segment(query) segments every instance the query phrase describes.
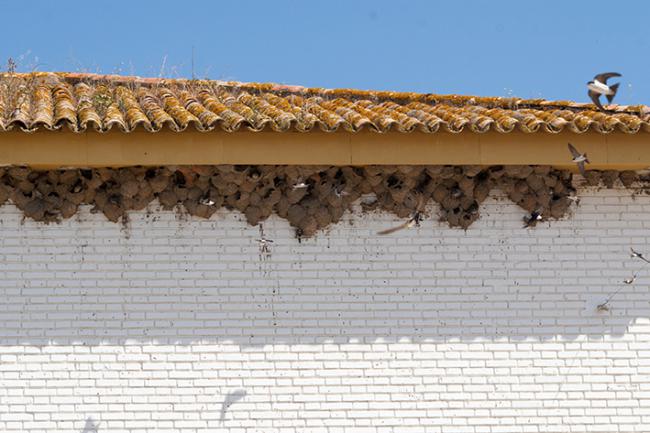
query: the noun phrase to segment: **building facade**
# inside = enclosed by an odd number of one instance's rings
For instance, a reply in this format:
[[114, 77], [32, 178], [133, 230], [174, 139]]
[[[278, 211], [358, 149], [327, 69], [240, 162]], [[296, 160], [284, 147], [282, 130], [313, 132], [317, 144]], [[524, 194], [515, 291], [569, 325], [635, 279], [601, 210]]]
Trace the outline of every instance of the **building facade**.
[[[650, 265], [629, 251], [648, 252], [648, 114], [646, 107], [616, 107], [604, 114], [585, 104], [297, 88], [280, 86], [128, 79], [88, 75], [14, 74], [0, 78], [2, 169], [0, 180], [0, 237], [2, 310], [0, 317], [0, 430], [8, 432], [467, 432], [646, 431], [650, 421]], [[566, 143], [570, 141], [591, 158], [586, 177], [576, 175]]]

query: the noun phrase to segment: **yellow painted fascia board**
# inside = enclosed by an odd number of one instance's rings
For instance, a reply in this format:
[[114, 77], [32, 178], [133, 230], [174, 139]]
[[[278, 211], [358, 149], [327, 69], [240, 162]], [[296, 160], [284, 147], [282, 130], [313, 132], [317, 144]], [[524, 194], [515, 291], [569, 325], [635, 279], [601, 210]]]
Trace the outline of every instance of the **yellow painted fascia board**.
[[391, 133], [381, 134], [370, 132], [351, 133], [297, 132], [216, 132], [204, 133], [189, 131], [178, 133], [163, 131], [155, 133], [140, 131], [129, 133], [114, 131], [104, 134], [93, 132], [82, 133], [41, 131], [35, 133], [13, 132], [0, 133], [0, 165], [26, 165], [45, 168], [76, 166], [85, 167], [151, 165], [218, 164], [266, 164], [341, 165], [397, 164], [403, 165], [467, 164], [476, 165], [517, 164], [540, 164], [572, 168], [567, 147], [569, 141], [588, 154], [592, 168], [609, 169], [636, 169], [650, 167], [650, 133], [626, 134], [621, 133], [603, 134], [592, 132], [581, 134], [566, 132], [557, 134], [512, 132], [507, 134], [492, 132], [481, 134], [469, 132], [454, 134], [441, 132], [432, 134], [417, 133]]

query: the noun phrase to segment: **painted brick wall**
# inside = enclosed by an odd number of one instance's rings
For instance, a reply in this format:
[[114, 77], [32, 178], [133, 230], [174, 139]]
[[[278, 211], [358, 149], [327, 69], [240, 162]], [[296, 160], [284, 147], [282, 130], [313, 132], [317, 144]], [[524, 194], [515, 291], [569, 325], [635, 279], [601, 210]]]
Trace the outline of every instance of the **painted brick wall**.
[[[394, 432], [626, 432], [650, 430], [650, 269], [628, 258], [631, 245], [650, 252], [650, 196], [631, 197], [628, 190], [583, 191], [581, 203], [572, 218], [524, 231], [521, 226], [522, 211], [507, 200], [490, 199], [482, 209], [483, 217], [466, 232], [447, 228], [429, 217], [420, 229], [377, 238], [375, 231], [394, 225], [395, 217], [385, 214], [356, 215], [315, 238], [298, 243], [285, 221], [273, 219], [263, 224], [266, 237], [274, 241], [269, 254], [260, 253], [258, 228], [247, 226], [238, 213], [220, 213], [207, 221], [156, 211], [133, 214], [127, 226], [115, 225], [87, 210], [57, 226], [24, 221], [14, 206], [0, 207], [0, 432]], [[609, 312], [597, 312], [595, 307], [618, 289]], [[620, 283], [638, 269], [644, 269], [633, 286]]]

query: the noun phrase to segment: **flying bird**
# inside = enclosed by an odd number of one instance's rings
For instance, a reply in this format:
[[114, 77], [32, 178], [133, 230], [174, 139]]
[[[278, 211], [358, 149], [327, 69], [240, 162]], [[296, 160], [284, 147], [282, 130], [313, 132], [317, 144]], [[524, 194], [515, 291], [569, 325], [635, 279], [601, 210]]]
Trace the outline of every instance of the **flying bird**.
[[416, 210], [412, 215], [406, 222], [398, 226], [381, 231], [376, 234], [381, 235], [385, 235], [393, 233], [406, 228], [411, 228], [415, 226], [419, 226], [422, 216], [420, 212]]
[[259, 246], [260, 254], [267, 254], [267, 255], [271, 253], [270, 249], [271, 245], [274, 241], [270, 239], [267, 239], [264, 237], [261, 238], [256, 240]]
[[522, 227], [525, 228], [534, 227], [538, 221], [541, 221], [542, 219], [541, 211], [534, 211], [529, 215], [531, 216], [525, 216], [523, 219], [525, 223], [526, 224]]
[[274, 242], [274, 241], [269, 239], [263, 238], [259, 238], [261, 239], [256, 239], [257, 243], [261, 245], [267, 245]]
[[604, 107], [601, 104], [599, 99], [601, 95], [605, 95], [609, 103], [611, 103], [617, 92], [620, 83], [612, 84], [611, 86], [607, 85], [607, 79], [614, 77], [620, 77], [621, 74], [614, 72], [610, 72], [606, 73], [602, 73], [595, 76], [593, 80], [587, 83], [588, 90], [588, 95], [600, 111], [605, 111]]
[[646, 263], [650, 263], [650, 260], [646, 259], [643, 255], [643, 254], [636, 251], [632, 248], [630, 248], [631, 254], [629, 255], [633, 258], [638, 258], [646, 262]]
[[247, 394], [246, 390], [241, 389], [228, 393], [223, 401], [220, 413], [220, 422], [223, 423], [225, 419], [226, 412], [231, 405], [244, 398]]
[[524, 228], [533, 227], [537, 226], [537, 222], [542, 220], [542, 212], [541, 210], [537, 210], [530, 213], [530, 216], [525, 216], [524, 219]]
[[604, 302], [600, 304], [596, 307], [598, 311], [609, 311], [609, 299]]
[[631, 284], [636, 280], [637, 276], [637, 275], [635, 272], [632, 277], [627, 278], [623, 280], [624, 283], [629, 285], [630, 284]]
[[572, 155], [572, 162], [576, 163], [581, 174], [584, 178], [586, 176], [585, 169], [585, 164], [589, 163], [586, 153], [581, 153], [570, 143], [568, 143], [568, 148]]
[[[597, 306], [597, 310], [600, 311], [609, 311], [610, 309], [609, 302], [626, 286], [624, 286], [620, 288], [615, 292], [607, 297], [607, 299], [602, 303], [598, 305]], [[627, 280], [631, 280], [629, 279], [624, 280], [625, 284], [631, 284], [631, 282], [627, 283]], [[630, 279], [633, 281], [635, 279]]]

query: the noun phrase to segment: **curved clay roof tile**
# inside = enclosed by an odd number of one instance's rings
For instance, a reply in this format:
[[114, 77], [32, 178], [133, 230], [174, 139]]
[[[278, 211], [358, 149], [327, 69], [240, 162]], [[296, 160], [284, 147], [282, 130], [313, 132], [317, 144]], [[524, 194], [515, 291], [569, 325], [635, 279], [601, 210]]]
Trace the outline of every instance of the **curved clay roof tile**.
[[568, 101], [452, 95], [424, 94], [403, 92], [308, 88], [267, 83], [246, 83], [209, 80], [182, 80], [71, 73], [37, 73], [25, 74], [0, 74], [0, 132], [18, 129], [25, 131], [58, 129], [66, 125], [74, 132], [91, 131], [106, 132], [115, 127], [127, 133], [141, 128], [152, 133], [164, 129], [180, 132], [188, 129], [205, 132], [217, 129], [233, 133], [244, 127], [253, 131], [272, 130], [277, 132], [322, 130], [332, 132], [342, 129], [351, 132], [366, 130], [378, 132], [414, 132], [435, 133], [439, 131], [483, 133], [489, 131], [508, 133], [516, 130], [526, 133], [549, 132], [583, 133], [589, 131], [605, 134], [615, 132], [630, 134], [650, 132], [650, 108], [644, 105], [626, 106], [610, 104], [605, 112], [597, 111], [593, 104]]

